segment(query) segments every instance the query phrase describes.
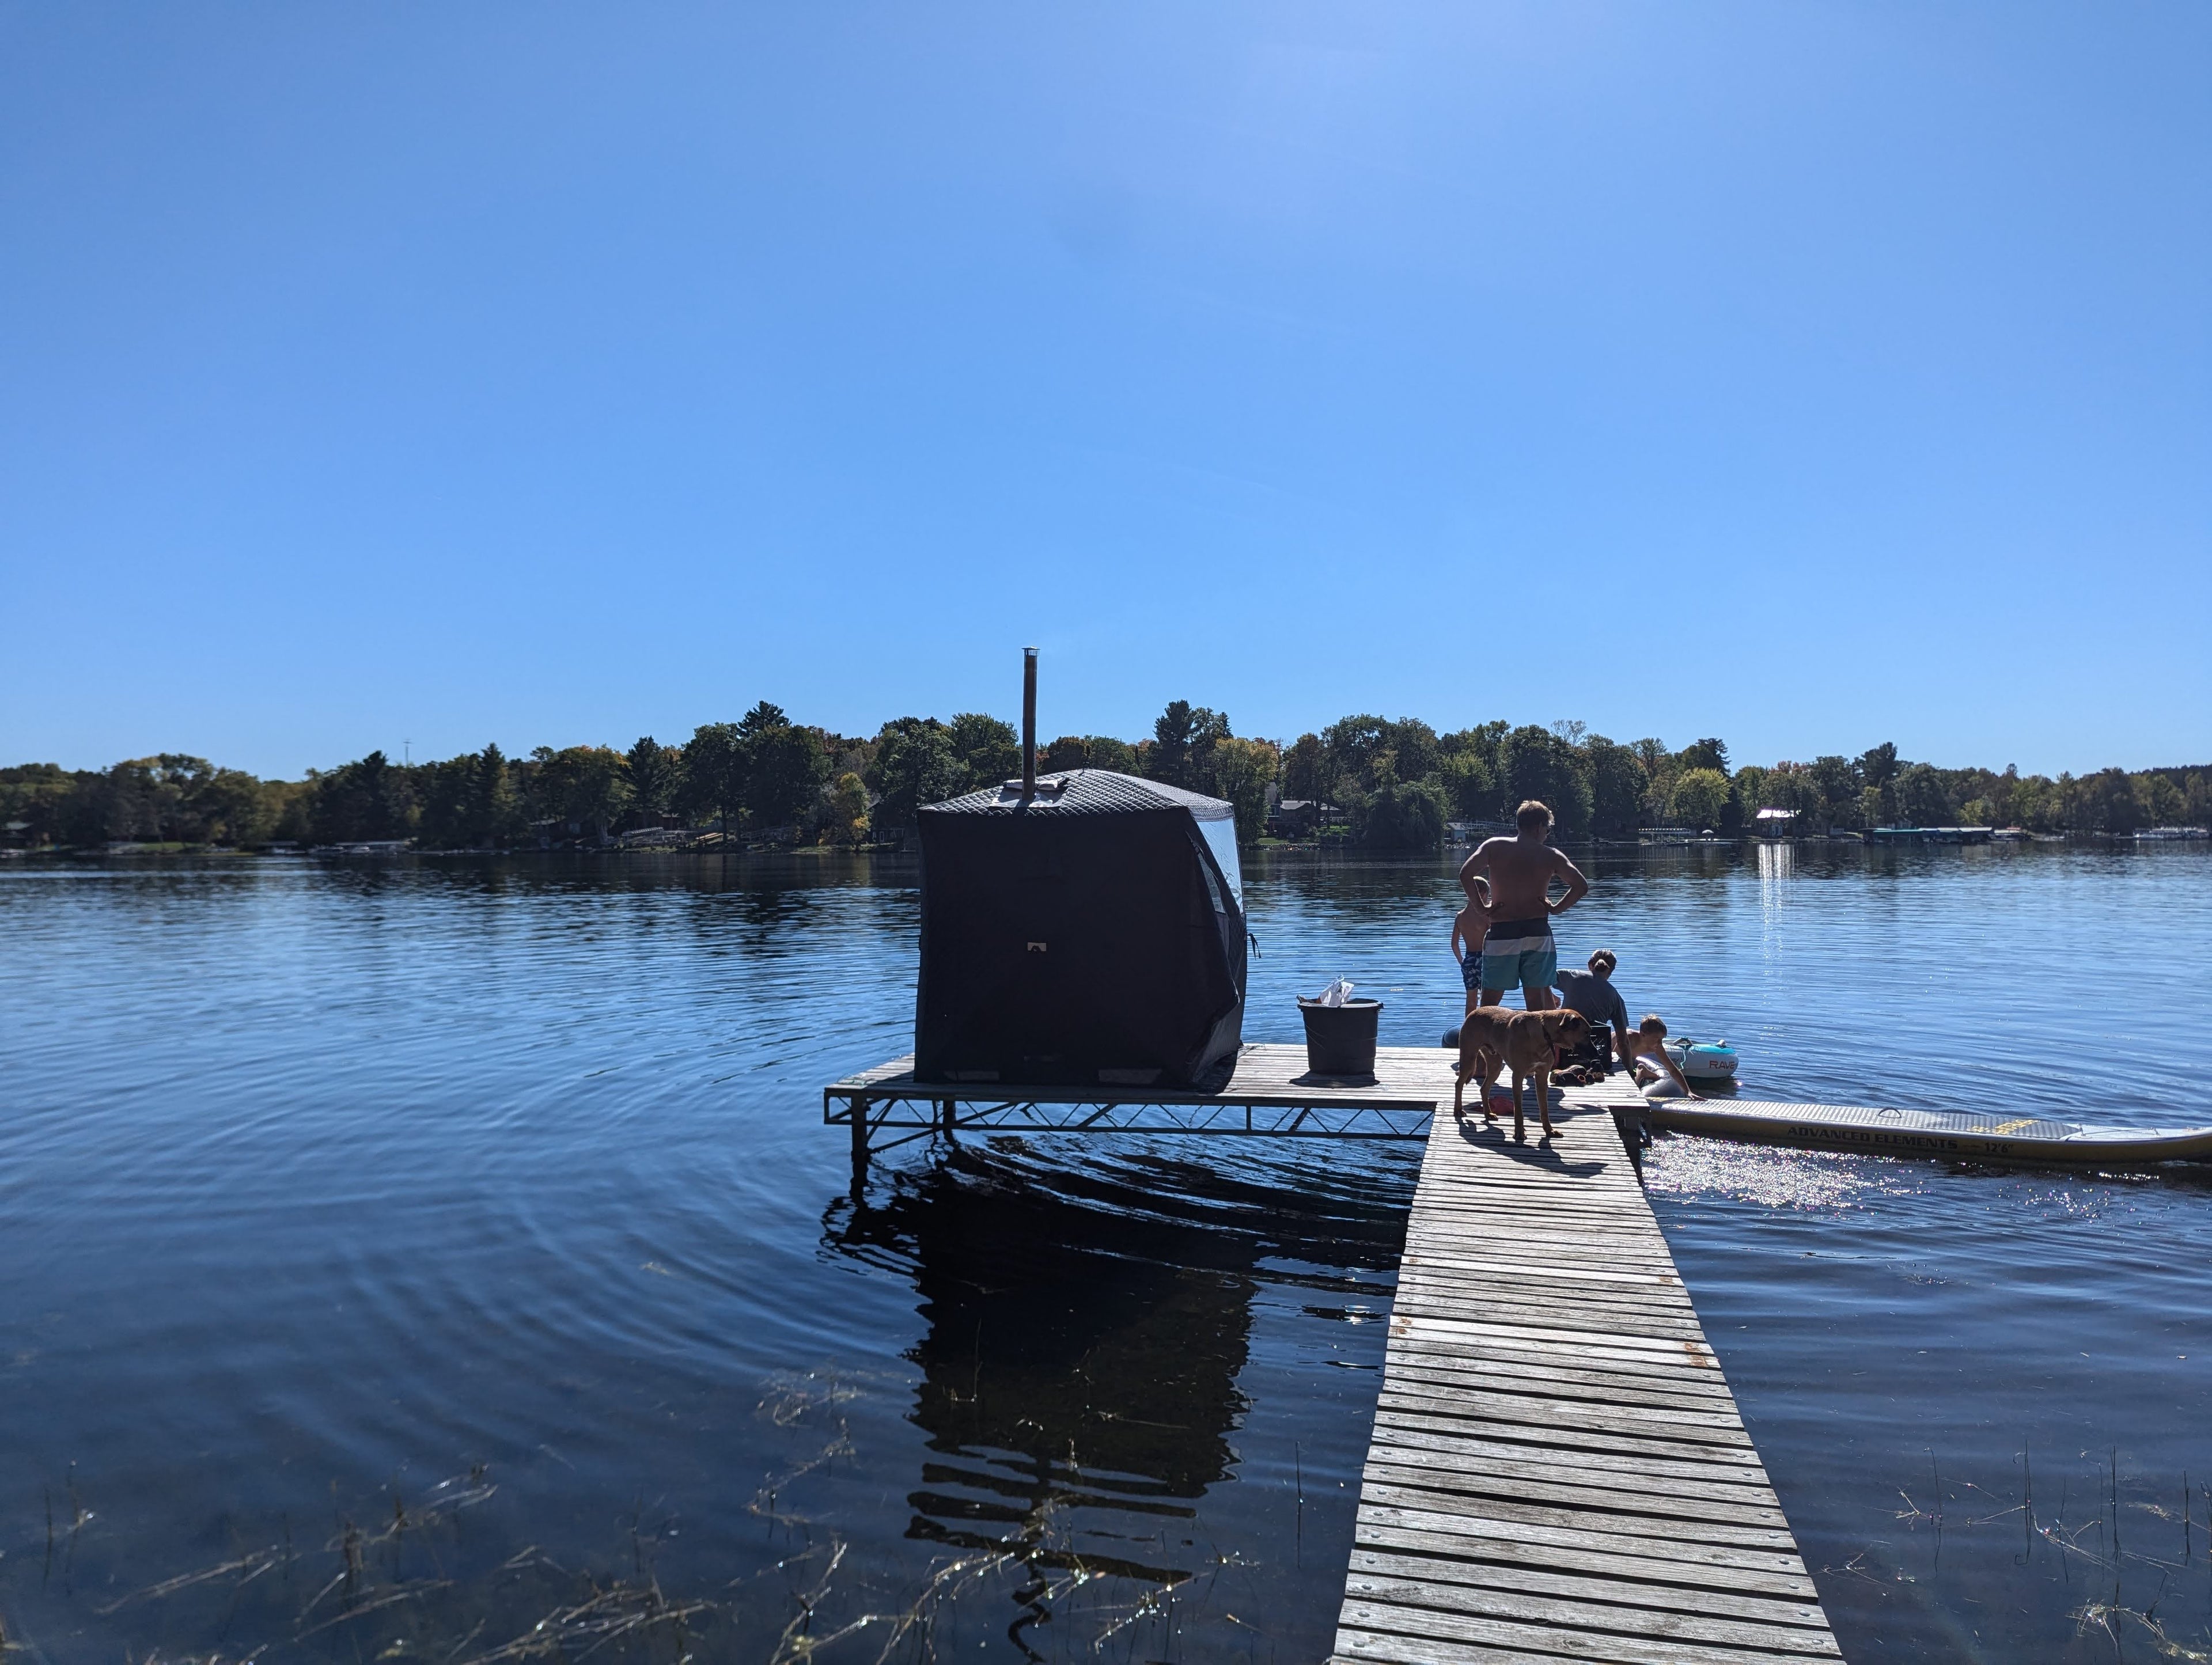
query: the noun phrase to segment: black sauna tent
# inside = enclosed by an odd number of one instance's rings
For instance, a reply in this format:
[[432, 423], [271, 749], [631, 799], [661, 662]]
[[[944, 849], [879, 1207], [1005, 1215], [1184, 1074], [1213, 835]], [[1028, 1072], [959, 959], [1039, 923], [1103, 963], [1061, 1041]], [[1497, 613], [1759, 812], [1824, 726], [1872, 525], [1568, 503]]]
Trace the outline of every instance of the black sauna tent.
[[1081, 769], [1043, 780], [1026, 799], [1018, 782], [921, 808], [922, 899], [915, 1073], [923, 1081], [1058, 1085], [1211, 1085], [1225, 1075], [1241, 1043], [1246, 941], [1232, 809], [1226, 802], [1112, 771]]

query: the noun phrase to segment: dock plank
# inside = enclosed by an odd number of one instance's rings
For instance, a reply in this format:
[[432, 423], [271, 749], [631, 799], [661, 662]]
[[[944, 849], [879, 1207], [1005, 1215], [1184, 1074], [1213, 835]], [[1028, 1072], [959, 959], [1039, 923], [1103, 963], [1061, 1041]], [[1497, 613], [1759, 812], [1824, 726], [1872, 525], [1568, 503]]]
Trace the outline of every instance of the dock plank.
[[[1840, 1658], [1816, 1591], [1610, 1114], [1635, 1102], [1622, 1083], [1568, 1091], [1553, 1114], [1556, 1136], [1514, 1144], [1508, 1122], [1456, 1124], [1449, 1114], [1450, 1058], [1427, 1053], [1438, 1097], [1410, 1218], [1333, 1660], [1421, 1665], [1589, 1661], [1608, 1665], [1738, 1665]], [[1421, 1075], [1421, 1048], [1389, 1063], [1393, 1091], [1412, 1091]]]

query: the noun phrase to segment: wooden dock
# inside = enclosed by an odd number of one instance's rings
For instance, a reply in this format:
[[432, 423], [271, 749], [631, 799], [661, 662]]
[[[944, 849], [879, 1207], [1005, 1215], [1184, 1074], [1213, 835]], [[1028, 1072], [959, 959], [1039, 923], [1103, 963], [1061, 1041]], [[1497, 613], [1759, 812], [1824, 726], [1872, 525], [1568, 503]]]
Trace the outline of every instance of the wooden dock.
[[1334, 1661], [1553, 1665], [1569, 1660], [1620, 1665], [1742, 1665], [1840, 1657], [1810, 1577], [1617, 1132], [1612, 1110], [1641, 1103], [1625, 1081], [1565, 1091], [1555, 1140], [1513, 1145], [1509, 1124], [1462, 1131], [1449, 1116], [1450, 1055], [1407, 1049], [1434, 1059], [1439, 1097], [1412, 1210]]
[[1462, 1130], [1449, 1115], [1455, 1055], [1439, 1048], [1382, 1048], [1373, 1078], [1353, 1082], [1311, 1077], [1301, 1047], [1249, 1046], [1212, 1091], [1095, 1085], [1060, 1089], [916, 1082], [908, 1059], [895, 1060], [824, 1089], [824, 1121], [850, 1127], [858, 1195], [873, 1140], [896, 1128], [920, 1138], [1001, 1128], [1089, 1133], [1143, 1132], [1425, 1139], [1332, 1664], [1766, 1665], [1840, 1658], [1814, 1588], [1617, 1131], [1613, 1112], [1644, 1106], [1624, 1079], [1564, 1092], [1554, 1140], [1512, 1143], [1510, 1121]]
[[823, 1088], [823, 1121], [849, 1127], [857, 1159], [903, 1141], [876, 1138], [885, 1132], [1026, 1131], [1090, 1133], [1173, 1133], [1277, 1137], [1425, 1139], [1437, 1100], [1440, 1070], [1448, 1105], [1452, 1055], [1439, 1048], [1379, 1048], [1373, 1076], [1353, 1079], [1317, 1076], [1309, 1071], [1304, 1046], [1249, 1043], [1207, 1089], [1142, 1085], [1000, 1085], [990, 1082], [926, 1083], [916, 1080], [910, 1054], [840, 1080]]

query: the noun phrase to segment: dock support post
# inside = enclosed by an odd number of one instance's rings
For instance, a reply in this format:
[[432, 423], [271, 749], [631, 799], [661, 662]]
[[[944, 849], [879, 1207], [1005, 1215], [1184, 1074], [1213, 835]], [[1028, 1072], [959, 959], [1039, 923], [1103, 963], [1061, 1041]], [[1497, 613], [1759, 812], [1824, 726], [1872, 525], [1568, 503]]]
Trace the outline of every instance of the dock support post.
[[868, 1135], [867, 1102], [865, 1098], [856, 1096], [848, 1101], [851, 1110], [851, 1145], [855, 1189], [863, 1183], [868, 1158]]

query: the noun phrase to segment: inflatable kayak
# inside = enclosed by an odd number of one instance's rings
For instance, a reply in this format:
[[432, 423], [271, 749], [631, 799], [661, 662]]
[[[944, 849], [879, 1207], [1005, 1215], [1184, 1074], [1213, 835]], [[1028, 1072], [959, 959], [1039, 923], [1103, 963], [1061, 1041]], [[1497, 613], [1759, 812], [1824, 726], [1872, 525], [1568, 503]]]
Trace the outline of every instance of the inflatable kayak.
[[2029, 1115], [1971, 1115], [1739, 1100], [1692, 1100], [1674, 1097], [1652, 1101], [1646, 1114], [1651, 1127], [1757, 1143], [1869, 1153], [2039, 1165], [2141, 1166], [2171, 1161], [2212, 1161], [2212, 1127], [2151, 1129], [2076, 1124]]
[[1733, 1079], [1738, 1067], [1738, 1053], [1725, 1041], [1708, 1042], [1683, 1039], [1667, 1042], [1668, 1052], [1685, 1076], [1692, 1079]]

